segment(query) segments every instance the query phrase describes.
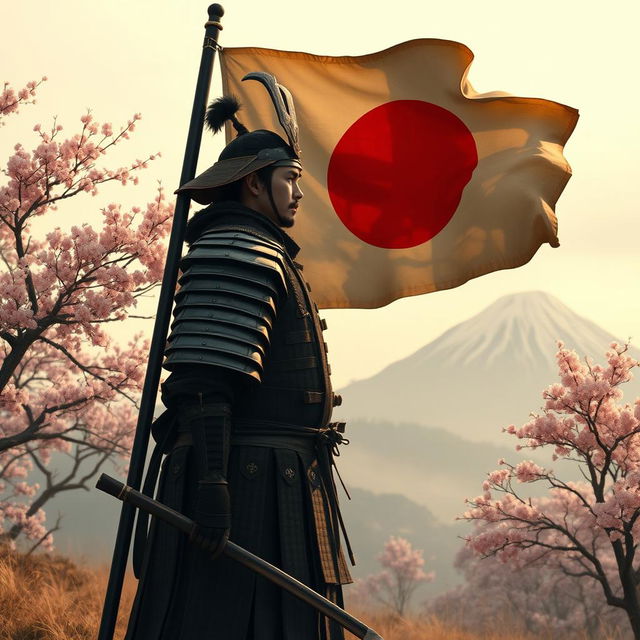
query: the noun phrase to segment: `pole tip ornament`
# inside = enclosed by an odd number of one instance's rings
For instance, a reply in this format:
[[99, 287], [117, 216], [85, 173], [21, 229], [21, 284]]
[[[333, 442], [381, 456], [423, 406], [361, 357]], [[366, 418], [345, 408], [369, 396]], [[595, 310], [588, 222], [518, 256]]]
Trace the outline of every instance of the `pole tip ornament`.
[[214, 21], [224, 16], [224, 10], [222, 6], [218, 3], [214, 3], [208, 7], [208, 14], [210, 20]]
[[242, 80], [257, 80], [267, 89], [274, 106], [278, 119], [288, 138], [288, 143], [279, 135], [269, 130], [259, 129], [251, 132], [235, 117], [241, 106], [234, 96], [224, 96], [215, 100], [209, 105], [206, 116], [206, 124], [215, 133], [220, 131], [226, 122], [231, 122], [237, 135], [222, 151], [216, 163], [192, 180], [180, 186], [175, 193], [186, 193], [190, 198], [203, 205], [215, 202], [221, 194], [220, 188], [235, 182], [252, 173], [268, 166], [291, 166], [301, 169], [300, 157], [301, 153], [298, 138], [298, 128], [292, 94], [282, 85], [278, 84], [275, 77], [265, 72], [250, 72]]

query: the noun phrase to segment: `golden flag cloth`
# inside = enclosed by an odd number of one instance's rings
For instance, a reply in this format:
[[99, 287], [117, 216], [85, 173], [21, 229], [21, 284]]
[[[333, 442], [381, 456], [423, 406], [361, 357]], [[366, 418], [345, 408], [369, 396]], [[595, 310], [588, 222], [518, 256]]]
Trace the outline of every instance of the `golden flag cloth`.
[[[513, 268], [528, 262], [543, 242], [558, 246], [555, 204], [571, 174], [563, 153], [563, 147], [577, 123], [577, 110], [543, 99], [515, 97], [499, 92], [477, 94], [466, 78], [474, 54], [459, 42], [419, 38], [374, 54], [352, 57], [332, 57], [259, 48], [224, 48], [221, 57], [223, 93], [237, 95], [243, 107], [238, 117], [250, 130], [265, 128], [283, 134], [266, 90], [256, 82], [241, 82], [242, 77], [253, 70], [271, 73], [292, 92], [298, 119], [304, 171], [302, 185], [305, 195], [291, 234], [301, 247], [300, 259], [319, 308], [376, 308], [399, 298], [455, 287], [470, 279], [500, 269]], [[233, 130], [227, 126], [227, 141], [234, 136]]]

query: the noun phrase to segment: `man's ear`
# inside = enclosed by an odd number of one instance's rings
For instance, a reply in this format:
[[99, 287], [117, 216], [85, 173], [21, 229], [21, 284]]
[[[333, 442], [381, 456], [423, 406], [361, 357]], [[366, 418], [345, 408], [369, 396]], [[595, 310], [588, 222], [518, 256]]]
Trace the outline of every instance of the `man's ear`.
[[257, 197], [260, 193], [262, 188], [262, 184], [258, 177], [255, 171], [244, 178], [245, 184], [252, 196]]

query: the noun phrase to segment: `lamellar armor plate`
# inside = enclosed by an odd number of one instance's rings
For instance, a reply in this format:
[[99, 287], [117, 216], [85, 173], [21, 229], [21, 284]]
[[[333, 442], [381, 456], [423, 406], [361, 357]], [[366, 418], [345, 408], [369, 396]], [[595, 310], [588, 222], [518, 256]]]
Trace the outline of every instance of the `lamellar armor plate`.
[[176, 296], [175, 317], [165, 353], [166, 357], [164, 367], [171, 371], [178, 364], [208, 365], [238, 371], [260, 382], [264, 369], [264, 359], [267, 351], [279, 301], [286, 297], [287, 287], [285, 274], [286, 264], [282, 248], [275, 242], [243, 232], [223, 232], [212, 230], [194, 242], [181, 264], [183, 273], [179, 281], [180, 289]]

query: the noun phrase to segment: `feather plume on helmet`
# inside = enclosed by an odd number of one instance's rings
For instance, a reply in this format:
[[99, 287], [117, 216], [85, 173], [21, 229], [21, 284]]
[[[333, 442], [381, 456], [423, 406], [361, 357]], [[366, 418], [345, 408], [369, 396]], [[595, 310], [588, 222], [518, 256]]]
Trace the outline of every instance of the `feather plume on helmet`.
[[267, 89], [275, 108], [279, 121], [287, 135], [288, 143], [276, 133], [263, 129], [249, 131], [235, 115], [242, 109], [239, 101], [233, 96], [223, 96], [212, 101], [207, 110], [205, 120], [206, 125], [214, 134], [220, 132], [226, 122], [230, 121], [238, 135], [221, 151], [217, 162], [192, 180], [180, 186], [175, 193], [185, 193], [199, 204], [208, 204], [216, 201], [219, 188], [232, 183], [258, 170], [268, 166], [290, 166], [301, 168], [297, 121], [292, 97], [286, 87], [278, 84], [274, 76], [263, 72], [253, 72], [246, 75], [242, 80], [257, 80]]
[[214, 134], [220, 132], [225, 122], [229, 120], [231, 121], [238, 135], [248, 133], [248, 129], [237, 119], [235, 115], [242, 107], [235, 96], [223, 96], [212, 101], [209, 106], [206, 113], [205, 120], [206, 125]]

